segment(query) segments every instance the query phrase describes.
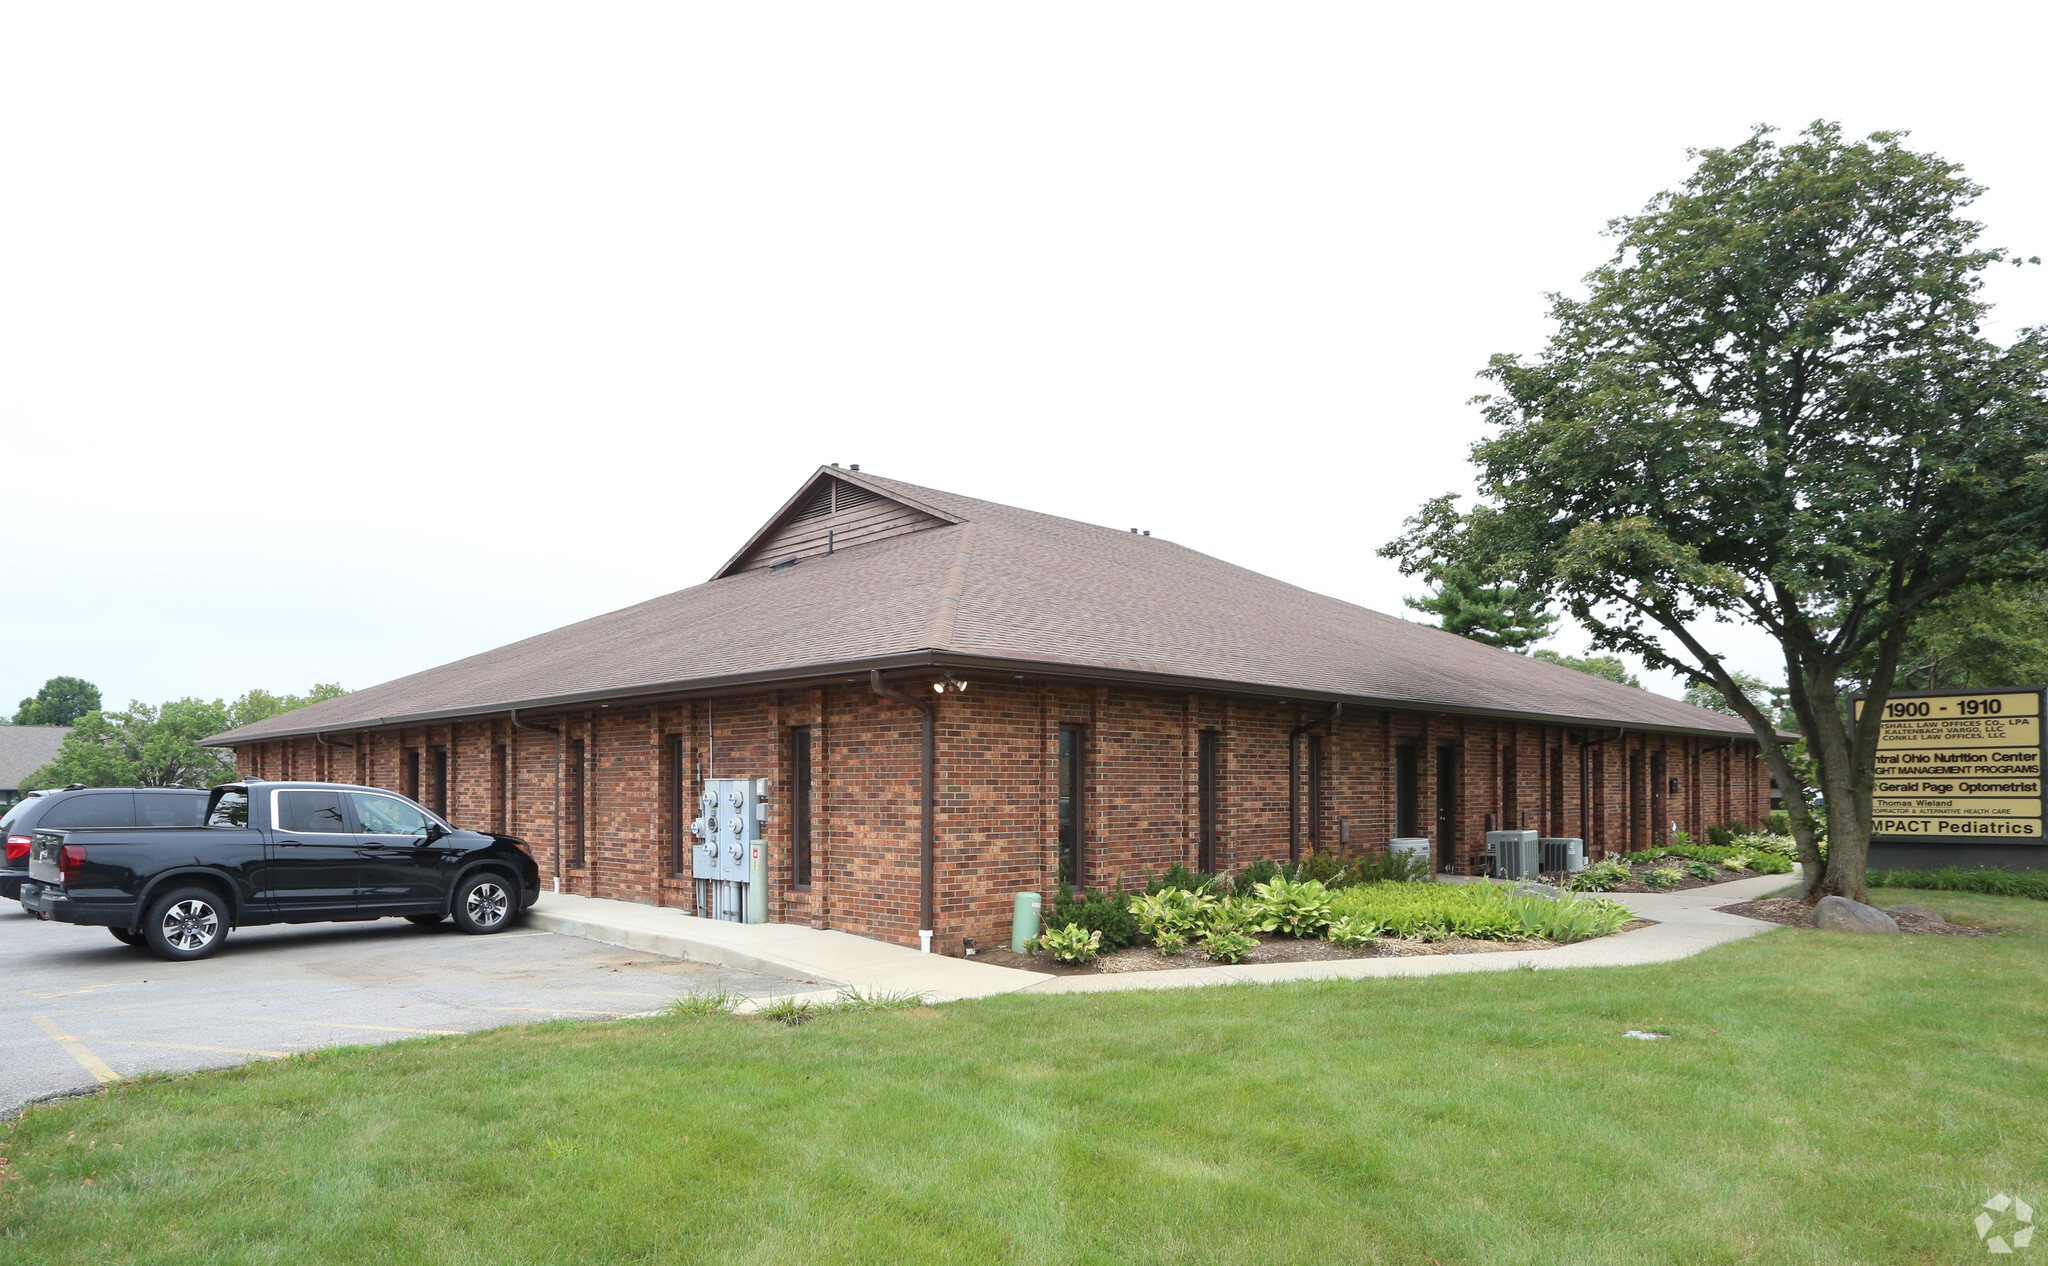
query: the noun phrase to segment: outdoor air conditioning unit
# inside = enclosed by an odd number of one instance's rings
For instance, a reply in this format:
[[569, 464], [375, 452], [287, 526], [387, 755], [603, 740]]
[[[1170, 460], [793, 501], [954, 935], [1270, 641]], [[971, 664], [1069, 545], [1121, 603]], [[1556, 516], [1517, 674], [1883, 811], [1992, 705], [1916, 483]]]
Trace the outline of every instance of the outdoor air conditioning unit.
[[1424, 872], [1434, 870], [1431, 858], [1431, 841], [1425, 837], [1396, 837], [1390, 840], [1390, 852], [1397, 856], [1406, 855], [1418, 859]]
[[1544, 837], [1539, 840], [1541, 856], [1541, 869], [1547, 873], [1569, 873], [1581, 871], [1586, 867], [1585, 845], [1582, 838], [1554, 837]]
[[1492, 859], [1492, 867], [1496, 877], [1513, 880], [1532, 879], [1538, 876], [1539, 864], [1539, 836], [1535, 830], [1506, 830], [1486, 832], [1487, 855]]

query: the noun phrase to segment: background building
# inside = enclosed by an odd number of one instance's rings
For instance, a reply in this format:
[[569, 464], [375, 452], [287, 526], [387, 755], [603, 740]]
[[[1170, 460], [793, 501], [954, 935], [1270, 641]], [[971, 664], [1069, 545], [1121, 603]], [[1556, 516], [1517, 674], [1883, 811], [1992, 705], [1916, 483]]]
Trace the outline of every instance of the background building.
[[20, 786], [34, 772], [55, 759], [65, 737], [71, 733], [70, 726], [36, 726], [0, 725], [0, 810], [10, 806], [21, 798]]
[[1392, 836], [1428, 837], [1440, 868], [1475, 870], [1492, 824], [1585, 838], [1594, 853], [1643, 847], [1729, 819], [1755, 823], [1767, 809], [1769, 780], [1742, 721], [1337, 601], [1158, 540], [830, 467], [820, 469], [708, 583], [221, 735], [247, 777], [342, 780], [398, 788], [465, 825], [520, 835], [566, 892], [690, 907], [690, 820], [705, 777], [772, 779], [770, 916], [913, 944], [927, 916], [942, 948], [1006, 933], [1014, 891], [1138, 884], [1170, 864], [1232, 871], [1257, 858], [1383, 851]]

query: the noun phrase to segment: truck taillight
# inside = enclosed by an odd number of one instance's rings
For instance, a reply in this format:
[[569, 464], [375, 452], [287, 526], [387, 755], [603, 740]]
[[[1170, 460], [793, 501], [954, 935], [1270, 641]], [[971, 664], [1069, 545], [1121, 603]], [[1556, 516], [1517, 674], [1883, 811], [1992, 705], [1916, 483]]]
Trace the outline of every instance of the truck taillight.
[[69, 884], [88, 859], [85, 845], [67, 845], [62, 846], [59, 868], [61, 883]]
[[5, 859], [12, 861], [27, 856], [32, 843], [32, 837], [24, 835], [10, 835], [6, 837], [5, 848]]

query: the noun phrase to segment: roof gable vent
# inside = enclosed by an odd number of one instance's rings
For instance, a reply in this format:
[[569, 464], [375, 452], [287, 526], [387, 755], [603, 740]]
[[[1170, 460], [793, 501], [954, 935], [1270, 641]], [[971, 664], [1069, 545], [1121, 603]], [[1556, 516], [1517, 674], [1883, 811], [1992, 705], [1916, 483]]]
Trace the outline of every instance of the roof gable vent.
[[714, 578], [802, 559], [958, 521], [837, 475], [820, 471]]

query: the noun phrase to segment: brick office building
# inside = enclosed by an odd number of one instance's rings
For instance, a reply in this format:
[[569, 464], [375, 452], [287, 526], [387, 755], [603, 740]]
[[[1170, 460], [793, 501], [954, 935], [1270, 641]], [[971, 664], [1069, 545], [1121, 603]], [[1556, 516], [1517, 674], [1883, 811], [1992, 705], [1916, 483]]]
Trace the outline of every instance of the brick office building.
[[1491, 824], [1583, 837], [1596, 856], [1766, 812], [1770, 780], [1741, 721], [1346, 604], [1157, 540], [829, 467], [820, 469], [708, 583], [218, 736], [248, 776], [398, 787], [465, 825], [519, 835], [565, 892], [692, 908], [689, 825], [702, 778], [771, 778], [769, 917], [914, 944], [922, 924], [952, 953], [963, 936], [1006, 936], [1013, 893], [1077, 878], [1088, 887], [1133, 884], [1175, 862], [1210, 871], [1320, 850], [1379, 853], [1395, 835], [1430, 837], [1440, 867], [1475, 869]]

